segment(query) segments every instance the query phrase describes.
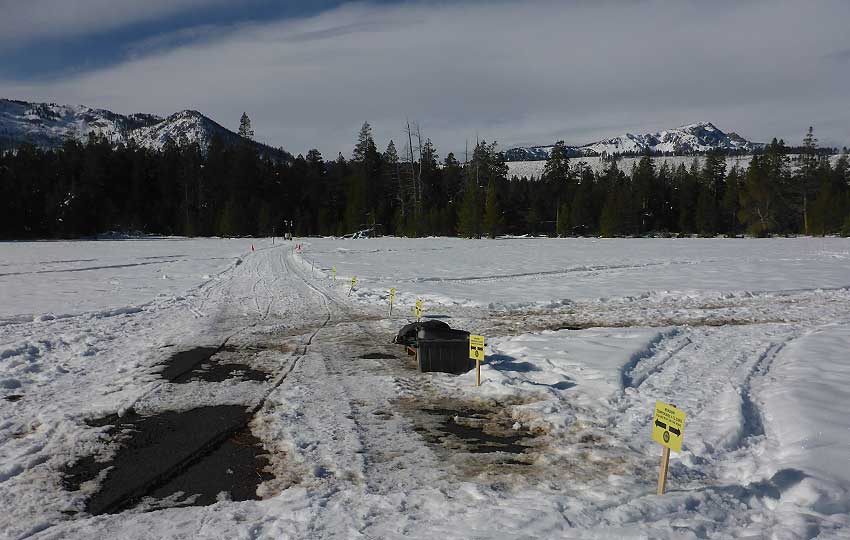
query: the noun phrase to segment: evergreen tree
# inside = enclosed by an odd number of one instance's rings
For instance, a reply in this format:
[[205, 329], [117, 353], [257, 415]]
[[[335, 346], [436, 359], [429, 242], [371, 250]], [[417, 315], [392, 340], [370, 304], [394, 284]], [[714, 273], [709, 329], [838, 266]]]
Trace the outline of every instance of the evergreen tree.
[[776, 202], [776, 186], [770, 182], [768, 169], [765, 165], [766, 157], [755, 155], [751, 160], [744, 179], [744, 183], [740, 192], [740, 202], [739, 219], [746, 227], [748, 232], [757, 236], [767, 236], [776, 226], [775, 214]]
[[738, 234], [739, 228], [738, 214], [739, 210], [740, 188], [741, 180], [738, 168], [735, 165], [729, 172], [726, 178], [726, 183], [724, 191], [724, 195], [721, 204], [722, 214], [721, 223], [724, 231], [733, 235]]
[[716, 233], [718, 228], [718, 217], [720, 202], [722, 198], [725, 184], [725, 160], [722, 152], [712, 151], [707, 154], [700, 174], [695, 219], [695, 225], [698, 232], [704, 235], [711, 235]]
[[663, 198], [658, 190], [654, 166], [652, 158], [646, 153], [637, 164], [632, 173], [632, 183], [634, 187], [638, 214], [639, 233], [641, 233], [658, 228], [658, 217], [661, 213], [661, 206], [663, 202]]
[[359, 132], [357, 141], [352, 156], [352, 161], [356, 163], [359, 162], [365, 162], [369, 156], [371, 147], [374, 147], [374, 140], [373, 140], [371, 127], [368, 122], [364, 122]]
[[569, 159], [567, 150], [564, 141], [557, 141], [553, 147], [544, 167], [542, 175], [543, 180], [566, 182], [571, 175], [569, 164]]
[[458, 235], [469, 238], [480, 238], [482, 230], [482, 204], [480, 190], [474, 175], [467, 174], [467, 177], [458, 214]]
[[484, 220], [483, 225], [484, 229], [490, 238], [494, 238], [501, 233], [503, 224], [496, 186], [496, 179], [492, 176], [488, 183], [485, 206]]
[[633, 220], [634, 212], [631, 189], [624, 175], [617, 166], [617, 162], [612, 160], [599, 180], [606, 189], [607, 194], [601, 211], [599, 229], [602, 236], [611, 237], [633, 234], [636, 228]]
[[570, 223], [570, 204], [565, 202], [559, 205], [559, 208], [556, 220], [556, 232], [558, 237], [565, 237], [570, 235], [571, 230]]
[[591, 168], [585, 165], [579, 167], [578, 182], [568, 213], [570, 221], [570, 233], [585, 235], [597, 229], [597, 225], [599, 221], [598, 214], [595, 210], [594, 199], [595, 183], [595, 176]]
[[253, 140], [254, 136], [254, 130], [253, 132], [251, 121], [248, 116], [244, 111], [240, 119], [240, 123], [238, 131], [239, 136], [245, 139], [249, 140]]
[[817, 176], [817, 172], [819, 164], [819, 160], [817, 152], [817, 140], [814, 136], [813, 131], [813, 127], [810, 126], [803, 140], [803, 146], [801, 156], [801, 166], [799, 174], [797, 189], [797, 195], [799, 199], [799, 204], [802, 212], [803, 228], [803, 233], [809, 235], [809, 200], [818, 183]]

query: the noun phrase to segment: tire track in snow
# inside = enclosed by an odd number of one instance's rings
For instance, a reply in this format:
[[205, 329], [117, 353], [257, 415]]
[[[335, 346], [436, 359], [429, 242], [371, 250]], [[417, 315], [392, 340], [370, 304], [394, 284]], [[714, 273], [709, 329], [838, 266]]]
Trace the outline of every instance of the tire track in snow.
[[[681, 337], [682, 329], [674, 328], [660, 333], [646, 345], [644, 349], [633, 354], [630, 360], [623, 368], [621, 374], [621, 385], [623, 389], [639, 387], [647, 378], [661, 370], [669, 360], [687, 346], [691, 344], [691, 340], [687, 336]], [[650, 366], [643, 369], [644, 364]]]
[[741, 449], [754, 439], [765, 435], [763, 418], [758, 406], [752, 398], [752, 383], [754, 378], [766, 376], [776, 358], [789, 342], [798, 336], [794, 335], [781, 342], [771, 344], [759, 357], [739, 387], [739, 392], [741, 399], [741, 410], [743, 421], [741, 432], [737, 441], [732, 447], [733, 450]]

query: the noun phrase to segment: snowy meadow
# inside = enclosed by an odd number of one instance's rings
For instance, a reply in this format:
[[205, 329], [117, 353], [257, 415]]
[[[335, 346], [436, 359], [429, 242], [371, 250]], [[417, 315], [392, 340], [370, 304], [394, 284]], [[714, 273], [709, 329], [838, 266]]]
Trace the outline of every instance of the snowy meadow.
[[[0, 464], [0, 536], [11, 538], [434, 538], [835, 538], [850, 537], [850, 240], [841, 238], [705, 239], [316, 239], [160, 239], [115, 241], [0, 243]], [[260, 450], [246, 471], [191, 453], [156, 480], [141, 480], [138, 490], [105, 501], [126, 460], [130, 430], [116, 437], [113, 417], [137, 420], [210, 407], [235, 407], [250, 411], [238, 433]], [[410, 319], [416, 298], [423, 299], [424, 315], [488, 337], [480, 388], [474, 374], [420, 373], [401, 347], [390, 344], [393, 334]], [[649, 438], [654, 401], [674, 403], [688, 414], [682, 451], [671, 456], [667, 494], [654, 494], [661, 448]], [[203, 367], [175, 374], [176, 352], [208, 350]], [[192, 466], [213, 478], [220, 467], [225, 484], [193, 489]], [[236, 476], [257, 474], [247, 491]], [[388, 314], [390, 287], [398, 290], [392, 315]]]

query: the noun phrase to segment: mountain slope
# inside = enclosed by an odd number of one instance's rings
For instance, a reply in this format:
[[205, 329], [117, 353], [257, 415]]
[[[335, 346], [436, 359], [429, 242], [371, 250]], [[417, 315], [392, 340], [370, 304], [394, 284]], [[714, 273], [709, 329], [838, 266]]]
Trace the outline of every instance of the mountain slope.
[[[189, 110], [180, 111], [165, 118], [149, 114], [122, 115], [101, 109], [94, 109], [84, 106], [73, 106], [0, 99], [0, 148], [28, 142], [43, 148], [58, 148], [68, 137], [84, 141], [90, 133], [101, 134], [114, 144], [129, 144], [132, 140], [137, 146], [160, 151], [169, 137], [180, 145], [196, 142], [205, 149], [214, 135], [218, 135], [228, 145], [244, 140], [239, 136], [197, 111]], [[266, 152], [277, 152], [269, 147], [252, 142], [260, 150]]]
[[[614, 137], [579, 146], [567, 146], [568, 152], [575, 155], [592, 156], [622, 154], [640, 154], [645, 152], [671, 154], [687, 154], [703, 152], [716, 149], [739, 153], [748, 153], [759, 148], [763, 145], [749, 141], [733, 132], [725, 133], [709, 122], [700, 122], [654, 133], [640, 134], [627, 133]], [[505, 152], [507, 161], [540, 160], [548, 158], [553, 145], [513, 148]]]

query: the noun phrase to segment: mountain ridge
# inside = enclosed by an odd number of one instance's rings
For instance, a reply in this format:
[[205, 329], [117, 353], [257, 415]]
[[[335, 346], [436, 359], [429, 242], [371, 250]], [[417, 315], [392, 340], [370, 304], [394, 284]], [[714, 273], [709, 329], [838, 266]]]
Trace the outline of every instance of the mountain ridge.
[[[101, 135], [114, 144], [135, 144], [141, 147], [157, 151], [162, 150], [169, 138], [180, 146], [197, 142], [205, 150], [213, 136], [217, 135], [228, 145], [246, 141], [242, 137], [196, 110], [186, 109], [172, 114], [164, 118], [154, 114], [140, 113], [124, 115], [104, 109], [97, 109], [81, 105], [60, 105], [55, 103], [31, 102], [0, 98], [0, 145], [14, 146], [27, 142], [39, 147], [48, 149], [59, 148], [68, 137], [84, 141], [90, 133]], [[254, 141], [248, 142], [264, 153], [275, 153], [280, 151]]]
[[[578, 146], [567, 146], [568, 153], [574, 156], [635, 155], [647, 152], [655, 154], [682, 155], [705, 152], [716, 149], [739, 153], [749, 153], [762, 147], [763, 144], [750, 141], [733, 132], [725, 133], [710, 122], [702, 121], [652, 133], [638, 134], [627, 133]], [[506, 161], [529, 161], [544, 160], [548, 158], [554, 145], [516, 147], [505, 151]]]

